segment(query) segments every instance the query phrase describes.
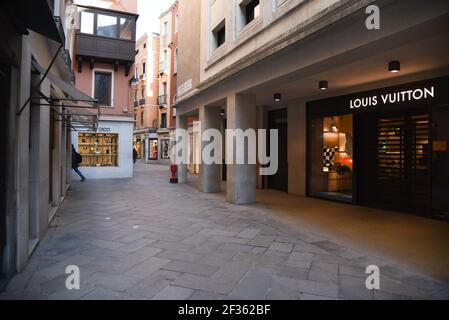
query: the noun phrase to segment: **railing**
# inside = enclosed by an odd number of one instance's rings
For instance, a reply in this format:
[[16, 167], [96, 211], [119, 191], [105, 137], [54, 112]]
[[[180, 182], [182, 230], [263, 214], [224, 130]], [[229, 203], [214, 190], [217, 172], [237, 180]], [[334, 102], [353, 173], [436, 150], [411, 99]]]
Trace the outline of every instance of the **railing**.
[[146, 74], [144, 73], [140, 75], [140, 79], [143, 80], [147, 79], [146, 78]]
[[166, 105], [167, 103], [167, 95], [160, 95], [158, 98], [158, 104], [161, 105]]
[[145, 99], [140, 99], [139, 102], [140, 107], [141, 106], [145, 105], [145, 101], [146, 103]]

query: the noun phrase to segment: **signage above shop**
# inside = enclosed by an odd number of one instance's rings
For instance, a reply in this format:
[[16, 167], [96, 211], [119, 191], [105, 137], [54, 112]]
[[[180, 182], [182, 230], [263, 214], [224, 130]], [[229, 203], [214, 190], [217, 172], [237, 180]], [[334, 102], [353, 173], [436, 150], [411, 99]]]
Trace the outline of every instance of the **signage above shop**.
[[380, 105], [385, 105], [401, 103], [424, 100], [436, 97], [435, 96], [435, 86], [429, 86], [431, 87], [416, 88], [418, 89], [399, 91], [391, 92], [378, 95], [373, 95], [365, 97], [352, 99], [350, 101], [350, 109], [356, 109], [370, 107], [374, 107]]

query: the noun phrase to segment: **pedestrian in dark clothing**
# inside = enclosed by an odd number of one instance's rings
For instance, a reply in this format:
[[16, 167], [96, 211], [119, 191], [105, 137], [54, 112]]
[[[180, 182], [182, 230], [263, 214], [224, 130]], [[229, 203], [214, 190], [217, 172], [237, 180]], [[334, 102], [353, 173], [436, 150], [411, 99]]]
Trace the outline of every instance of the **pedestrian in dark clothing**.
[[84, 182], [86, 179], [79, 169], [79, 165], [81, 164], [83, 160], [81, 155], [77, 152], [74, 146], [72, 144], [72, 169], [80, 176], [81, 180], [81, 182]]
[[138, 153], [135, 147], [133, 149], [133, 161], [135, 165], [136, 162], [138, 157]]

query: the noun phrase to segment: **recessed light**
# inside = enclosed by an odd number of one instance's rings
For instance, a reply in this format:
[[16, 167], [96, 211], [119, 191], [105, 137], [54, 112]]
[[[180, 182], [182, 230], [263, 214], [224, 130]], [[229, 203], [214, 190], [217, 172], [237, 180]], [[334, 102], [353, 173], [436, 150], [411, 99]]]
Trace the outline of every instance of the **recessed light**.
[[396, 61], [398, 60], [389, 62], [388, 67], [388, 71], [392, 73], [396, 73], [400, 72], [401, 68], [401, 66], [400, 61]]
[[328, 81], [322, 80], [323, 81], [319, 81], [319, 89], [322, 90], [327, 90], [328, 88]]

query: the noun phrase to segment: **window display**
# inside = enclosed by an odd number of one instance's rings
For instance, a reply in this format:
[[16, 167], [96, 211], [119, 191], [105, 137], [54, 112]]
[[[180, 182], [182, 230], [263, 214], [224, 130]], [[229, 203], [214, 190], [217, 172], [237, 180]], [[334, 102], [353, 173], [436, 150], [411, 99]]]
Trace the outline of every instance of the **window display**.
[[161, 142], [161, 159], [167, 160], [170, 159], [170, 140], [168, 139], [162, 139]]
[[310, 185], [311, 195], [316, 196], [347, 201], [352, 201], [353, 193], [353, 115], [343, 115], [345, 116], [325, 117], [312, 120], [312, 127], [311, 146], [312, 150], [311, 159], [311, 174]]
[[158, 160], [158, 140], [156, 139], [150, 139], [149, 142], [149, 160]]
[[82, 167], [118, 167], [118, 134], [107, 134], [85, 133], [79, 133], [78, 138], [78, 151], [83, 157]]

